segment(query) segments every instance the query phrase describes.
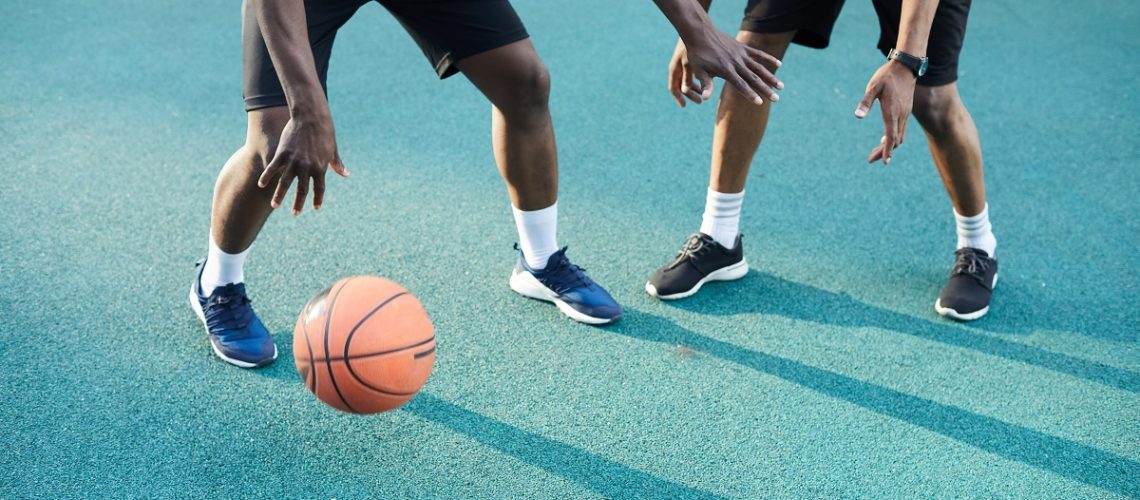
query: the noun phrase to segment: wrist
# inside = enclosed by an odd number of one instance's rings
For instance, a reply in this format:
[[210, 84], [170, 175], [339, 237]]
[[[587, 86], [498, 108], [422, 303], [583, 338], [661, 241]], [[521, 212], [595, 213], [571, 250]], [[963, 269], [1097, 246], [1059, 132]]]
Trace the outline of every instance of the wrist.
[[314, 121], [328, 118], [330, 114], [326, 98], [322, 89], [319, 86], [315, 89], [306, 89], [302, 91], [289, 94], [287, 101], [291, 117], [301, 120], [307, 120]]
[[889, 52], [887, 57], [889, 65], [893, 65], [893, 68], [904, 68], [910, 72], [916, 78], [924, 75], [928, 66], [928, 58], [917, 56], [896, 48], [892, 48]]

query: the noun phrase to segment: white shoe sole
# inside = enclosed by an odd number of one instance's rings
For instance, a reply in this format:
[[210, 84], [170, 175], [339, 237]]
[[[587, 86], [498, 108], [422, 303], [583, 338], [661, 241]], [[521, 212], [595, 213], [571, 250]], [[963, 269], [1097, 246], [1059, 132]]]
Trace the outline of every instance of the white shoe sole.
[[646, 282], [645, 289], [648, 294], [662, 300], [674, 300], [688, 297], [697, 293], [705, 283], [715, 281], [731, 281], [743, 278], [748, 273], [748, 265], [746, 259], [742, 259], [739, 263], [714, 271], [702, 279], [692, 288], [686, 291], [668, 295], [659, 295], [655, 287], [652, 283]]
[[[276, 345], [274, 345], [274, 352], [272, 358], [268, 361], [260, 365], [243, 361], [228, 357], [219, 350], [212, 340], [209, 344], [216, 356], [228, 363], [243, 368], [253, 368], [270, 364], [277, 359], [278, 353]], [[192, 308], [200, 320], [208, 335], [209, 331], [204, 314], [195, 292], [192, 288], [189, 294], [189, 300]]]
[[[988, 313], [989, 305], [977, 311], [963, 314], [951, 308], [942, 307], [939, 297], [934, 304], [935, 310], [939, 315], [959, 321], [970, 321], [975, 320], [984, 316]], [[999, 276], [995, 274], [991, 289], [996, 288], [996, 284]]]
[[576, 321], [593, 325], [599, 325], [611, 323], [618, 319], [601, 318], [593, 317], [576, 310], [568, 304], [557, 297], [555, 293], [539, 282], [530, 272], [512, 272], [509, 283], [512, 290], [526, 297], [555, 304], [563, 314]]

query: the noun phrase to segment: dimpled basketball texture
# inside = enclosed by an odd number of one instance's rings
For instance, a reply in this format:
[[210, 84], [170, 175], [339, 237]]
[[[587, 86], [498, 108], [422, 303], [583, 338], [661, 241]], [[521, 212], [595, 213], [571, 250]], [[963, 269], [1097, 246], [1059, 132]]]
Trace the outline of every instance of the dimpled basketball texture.
[[310, 299], [299, 315], [294, 333], [293, 349], [296, 367], [307, 388], [326, 404], [346, 412], [365, 414], [387, 411], [398, 407], [413, 397], [429, 377], [434, 362], [436, 343], [432, 324], [419, 300], [396, 282], [373, 276], [356, 276], [343, 279]]

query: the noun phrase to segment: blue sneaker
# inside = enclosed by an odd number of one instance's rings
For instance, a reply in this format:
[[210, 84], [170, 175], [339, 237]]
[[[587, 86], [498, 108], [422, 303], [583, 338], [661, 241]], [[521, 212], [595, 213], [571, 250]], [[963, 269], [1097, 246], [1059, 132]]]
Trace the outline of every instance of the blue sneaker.
[[565, 255], [566, 247], [550, 256], [545, 268], [537, 271], [529, 267], [516, 244], [514, 249], [519, 250], [520, 258], [510, 277], [510, 286], [516, 292], [527, 297], [553, 303], [566, 315], [577, 321], [595, 325], [613, 323], [620, 319], [622, 312], [620, 305], [600, 286], [590, 279], [581, 268], [571, 263]]
[[207, 297], [201, 295], [201, 274], [204, 267], [205, 259], [196, 262], [196, 272], [189, 296], [192, 308], [203, 323], [215, 354], [226, 362], [244, 368], [252, 368], [264, 366], [273, 362], [277, 356], [277, 349], [270, 333], [256, 315], [242, 283], [232, 283], [218, 287]]

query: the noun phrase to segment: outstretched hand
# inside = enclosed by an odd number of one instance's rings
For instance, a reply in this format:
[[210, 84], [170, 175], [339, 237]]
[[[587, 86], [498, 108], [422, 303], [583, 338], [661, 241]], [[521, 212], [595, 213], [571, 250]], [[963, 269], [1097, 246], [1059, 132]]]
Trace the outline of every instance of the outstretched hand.
[[685, 97], [697, 104], [710, 99], [713, 93], [713, 77], [719, 77], [731, 84], [746, 98], [758, 105], [763, 103], [765, 99], [774, 102], [780, 98], [773, 89], [783, 89], [783, 85], [765, 65], [780, 67], [780, 61], [769, 54], [741, 43], [711, 27], [702, 31], [701, 35], [688, 47], [679, 39], [669, 69], [669, 89], [680, 106], [685, 107]]
[[326, 170], [330, 167], [340, 176], [348, 177], [348, 173], [339, 157], [331, 118], [327, 116], [312, 118], [292, 116], [284, 128], [274, 156], [260, 177], [258, 183], [259, 187], [266, 188], [276, 179], [277, 185], [270, 204], [275, 209], [281, 206], [294, 179], [298, 181], [292, 212], [298, 216], [304, 207], [311, 179], [313, 192], [313, 209], [319, 209], [323, 203]]
[[879, 68], [874, 74], [868, 84], [864, 95], [858, 104], [854, 114], [859, 119], [866, 117], [872, 107], [875, 100], [879, 100], [884, 126], [884, 134], [879, 145], [873, 148], [868, 158], [869, 164], [881, 159], [885, 166], [890, 164], [894, 149], [903, 143], [910, 114], [912, 109], [916, 78], [909, 68], [894, 62], [888, 62]]

